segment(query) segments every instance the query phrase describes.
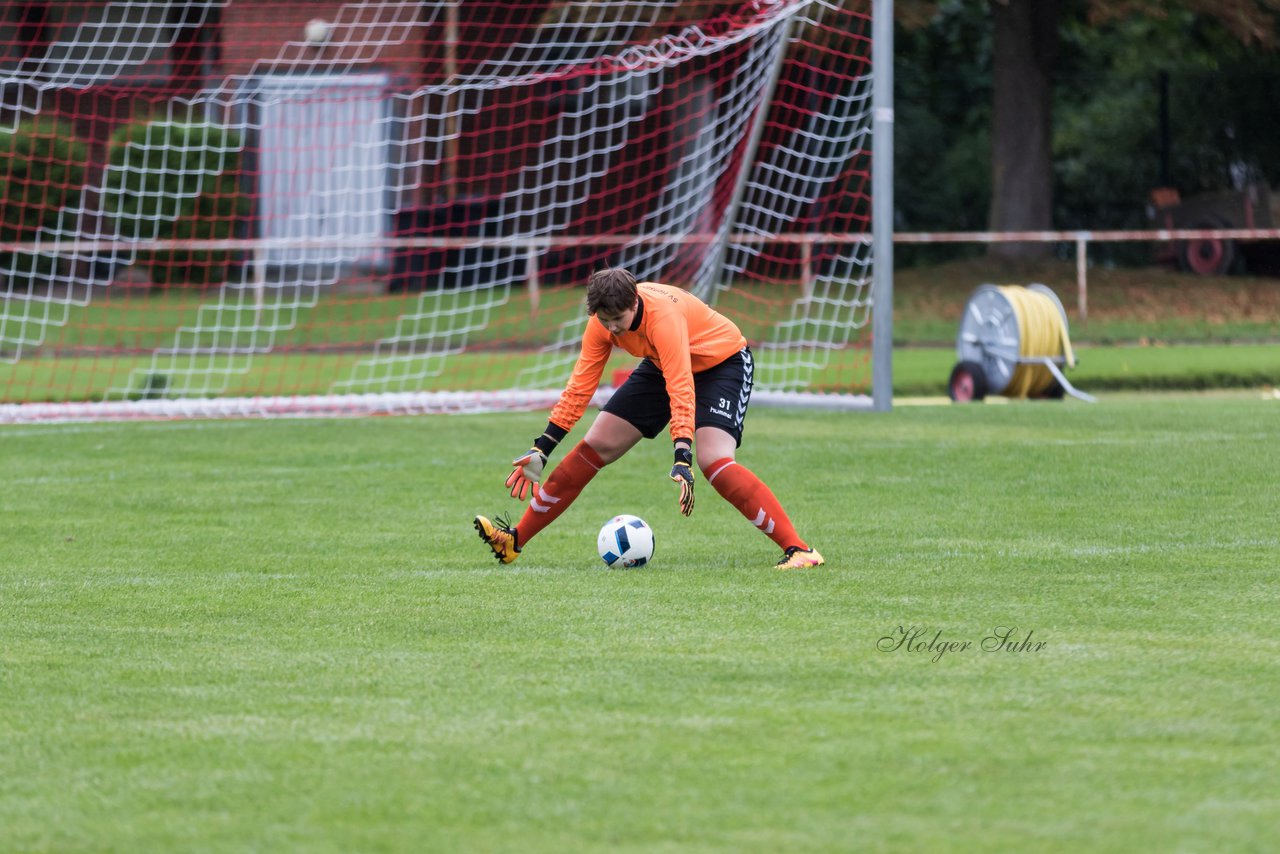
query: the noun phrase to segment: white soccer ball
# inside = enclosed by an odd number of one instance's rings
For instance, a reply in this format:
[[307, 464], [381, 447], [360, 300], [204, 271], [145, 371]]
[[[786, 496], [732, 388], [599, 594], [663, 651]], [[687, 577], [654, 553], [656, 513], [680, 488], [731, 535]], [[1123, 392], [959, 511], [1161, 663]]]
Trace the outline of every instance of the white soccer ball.
[[329, 24], [326, 20], [319, 18], [313, 18], [306, 23], [304, 31], [305, 38], [308, 43], [315, 45], [323, 44], [329, 40], [330, 28]]
[[652, 559], [655, 547], [653, 530], [641, 519], [633, 515], [622, 514], [610, 519], [600, 530], [597, 542], [599, 554], [609, 568], [635, 568], [642, 567]]

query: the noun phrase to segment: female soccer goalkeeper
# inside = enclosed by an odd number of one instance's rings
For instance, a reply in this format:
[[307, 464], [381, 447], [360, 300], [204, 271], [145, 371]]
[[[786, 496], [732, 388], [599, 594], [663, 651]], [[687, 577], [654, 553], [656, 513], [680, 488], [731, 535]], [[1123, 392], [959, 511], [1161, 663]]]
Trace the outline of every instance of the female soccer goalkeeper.
[[[620, 458], [643, 438], [655, 438], [669, 421], [675, 460], [669, 475], [680, 487], [679, 510], [688, 517], [694, 506], [693, 448], [696, 444], [698, 466], [712, 487], [784, 551], [777, 568], [796, 569], [824, 565], [822, 556], [801, 539], [773, 492], [751, 471], [735, 461], [753, 383], [753, 357], [738, 326], [686, 291], [657, 283], [639, 282], [626, 269], [612, 268], [593, 273], [587, 288], [588, 321], [579, 358], [543, 433], [530, 450], [513, 461], [514, 469], [506, 481], [512, 496], [530, 503], [514, 528], [503, 518], [474, 517], [475, 528], [500, 562], [511, 563], [534, 536], [564, 512], [601, 468]], [[581, 440], [541, 483], [548, 456], [585, 413], [615, 345], [643, 359], [607, 403]]]

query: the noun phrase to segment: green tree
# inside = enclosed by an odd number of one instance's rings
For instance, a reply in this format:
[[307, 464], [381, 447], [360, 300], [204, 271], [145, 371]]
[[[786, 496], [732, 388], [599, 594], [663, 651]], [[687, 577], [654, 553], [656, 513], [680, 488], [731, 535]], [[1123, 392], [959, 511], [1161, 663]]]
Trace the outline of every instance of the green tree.
[[[141, 239], [224, 239], [234, 237], [237, 225], [248, 218], [252, 203], [240, 186], [242, 137], [227, 128], [207, 123], [187, 123], [157, 120], [141, 120], [123, 126], [112, 136], [108, 156], [109, 167], [104, 183], [105, 208], [116, 218], [122, 236]], [[232, 253], [178, 250], [142, 254], [138, 262], [150, 268], [152, 281], [158, 284], [219, 285], [227, 278]]]
[[[49, 118], [36, 118], [21, 122], [14, 129], [0, 130], [0, 178], [0, 240], [8, 242], [26, 242], [34, 240], [42, 228], [56, 232], [65, 214], [64, 209], [79, 200], [84, 186], [89, 155], [87, 145], [77, 138], [74, 128], [68, 123]], [[0, 257], [0, 269], [9, 270], [15, 278], [30, 280], [34, 276], [52, 273], [55, 261], [49, 257], [6, 253]]]
[[[1034, 230], [1054, 227], [1054, 144], [1055, 84], [1063, 54], [1063, 37], [1072, 27], [1113, 28], [1132, 20], [1164, 21], [1180, 16], [1199, 22], [1211, 22], [1242, 46], [1273, 49], [1278, 41], [1276, 15], [1280, 10], [1279, 0], [1043, 0], [988, 0], [986, 7], [992, 30], [988, 46], [991, 58], [990, 183], [987, 224], [992, 230]], [[918, 27], [954, 10], [961, 0], [898, 0], [899, 22], [908, 27]], [[1048, 249], [1042, 244], [993, 244], [993, 255], [1035, 255]], [[1158, 50], [1159, 43], [1148, 44]]]
[[[990, 200], [991, 58], [990, 20], [981, 5], [959, 1], [940, 3], [933, 15], [897, 29], [895, 49], [896, 112], [895, 155], [895, 203], [898, 227], [911, 231], [984, 229]], [[974, 251], [972, 246], [961, 244], [941, 246], [901, 246], [897, 253], [902, 264], [941, 259]]]
[[[1141, 204], [1153, 187], [1170, 185], [1186, 194], [1229, 187], [1244, 177], [1280, 179], [1280, 141], [1274, 107], [1280, 98], [1280, 54], [1245, 44], [1223, 27], [1182, 8], [1160, 17], [1135, 16], [1095, 24], [1082, 20], [1065, 22], [1062, 33], [1064, 47], [1054, 108], [1055, 224], [1061, 227], [1137, 227], [1146, 223]], [[1167, 93], [1168, 134], [1161, 138], [1161, 80]]]

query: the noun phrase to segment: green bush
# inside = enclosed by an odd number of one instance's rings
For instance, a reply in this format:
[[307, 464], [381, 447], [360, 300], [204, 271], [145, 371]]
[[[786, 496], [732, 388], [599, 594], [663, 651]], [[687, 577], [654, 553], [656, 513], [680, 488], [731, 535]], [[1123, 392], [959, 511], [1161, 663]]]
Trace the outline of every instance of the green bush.
[[[104, 188], [106, 209], [115, 217], [122, 236], [139, 239], [226, 239], [234, 237], [237, 224], [248, 219], [252, 201], [241, 187], [242, 138], [232, 130], [209, 123], [182, 123], [159, 120], [141, 120], [121, 127], [111, 138]], [[161, 285], [217, 285], [225, 281], [237, 253], [222, 251], [198, 251], [179, 250], [142, 253], [137, 261], [150, 269], [152, 282]]]
[[[0, 241], [23, 242], [33, 240], [41, 228], [55, 229], [59, 224], [60, 211], [80, 198], [85, 183], [89, 153], [88, 146], [76, 137], [74, 129], [69, 123], [49, 118], [36, 118], [21, 122], [13, 129], [0, 129]], [[13, 270], [19, 279], [51, 274], [55, 268], [54, 257], [23, 254], [15, 259], [12, 253], [4, 253], [0, 258], [0, 268]]]

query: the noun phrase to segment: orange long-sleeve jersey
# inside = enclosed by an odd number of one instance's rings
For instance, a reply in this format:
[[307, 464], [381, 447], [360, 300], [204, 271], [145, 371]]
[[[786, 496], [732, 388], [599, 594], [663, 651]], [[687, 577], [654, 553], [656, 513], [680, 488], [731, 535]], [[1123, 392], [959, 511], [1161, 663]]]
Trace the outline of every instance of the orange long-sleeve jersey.
[[615, 345], [635, 356], [649, 358], [663, 373], [671, 408], [670, 433], [673, 439], [692, 439], [694, 435], [695, 396], [693, 374], [714, 367], [746, 346], [745, 337], [734, 323], [688, 292], [675, 287], [644, 281], [637, 285], [639, 300], [634, 328], [617, 336], [608, 332], [595, 316], [590, 317], [583, 338], [581, 352], [567, 385], [550, 414], [550, 421], [568, 432], [582, 416], [597, 388], [606, 365]]

